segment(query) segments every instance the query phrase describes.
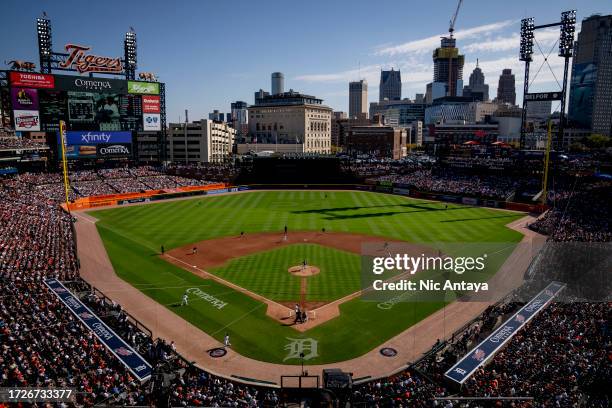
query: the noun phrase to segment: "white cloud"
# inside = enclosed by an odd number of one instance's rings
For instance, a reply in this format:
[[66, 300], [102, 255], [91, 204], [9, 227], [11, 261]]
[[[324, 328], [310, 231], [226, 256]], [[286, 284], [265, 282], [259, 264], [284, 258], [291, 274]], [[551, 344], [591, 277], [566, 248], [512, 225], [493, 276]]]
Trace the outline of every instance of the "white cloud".
[[347, 82], [352, 80], [356, 80], [360, 78], [365, 78], [372, 77], [374, 75], [379, 75], [380, 69], [380, 65], [368, 65], [370, 66], [365, 66], [358, 69], [347, 70], [335, 73], [323, 74], [308, 74], [295, 77], [294, 79], [299, 81], [314, 82]]
[[[441, 36], [447, 33], [437, 35], [392, 46], [381, 47], [374, 54], [381, 56], [391, 56], [399, 54], [412, 53], [421, 53], [430, 52], [434, 49], [439, 46]], [[507, 20], [474, 27], [468, 29], [458, 30], [454, 32], [454, 37], [459, 40], [463, 40], [493, 33], [502, 30], [516, 22], [513, 20]]]
[[[494, 38], [485, 38], [469, 44], [460, 47], [461, 50], [466, 53], [489, 52], [497, 52], [514, 50], [518, 54], [520, 42], [520, 35], [516, 32], [506, 36], [498, 36]], [[537, 30], [535, 33], [536, 44], [534, 44], [534, 53], [539, 53], [538, 43], [542, 49], [542, 52], [548, 54], [552, 48], [553, 54], [557, 50], [552, 46], [557, 44], [559, 37], [559, 29], [551, 28]]]

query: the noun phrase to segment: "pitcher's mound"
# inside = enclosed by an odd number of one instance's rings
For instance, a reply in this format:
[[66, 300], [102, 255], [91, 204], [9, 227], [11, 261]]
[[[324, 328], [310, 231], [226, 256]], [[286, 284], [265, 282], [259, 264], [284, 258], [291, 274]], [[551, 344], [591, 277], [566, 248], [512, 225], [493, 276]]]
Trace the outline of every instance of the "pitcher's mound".
[[308, 265], [304, 267], [303, 265], [297, 265], [299, 266], [294, 266], [289, 268], [288, 270], [292, 275], [302, 277], [312, 276], [317, 274], [320, 273], [320, 269], [317, 267]]

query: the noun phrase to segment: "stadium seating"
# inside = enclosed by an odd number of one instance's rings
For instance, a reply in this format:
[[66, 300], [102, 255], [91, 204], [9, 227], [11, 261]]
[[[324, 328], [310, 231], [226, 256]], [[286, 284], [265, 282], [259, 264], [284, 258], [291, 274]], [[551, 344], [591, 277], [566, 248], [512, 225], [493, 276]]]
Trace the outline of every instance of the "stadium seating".
[[[65, 386], [79, 390], [78, 403], [85, 406], [97, 404], [120, 405], [158, 405], [162, 399], [174, 406], [278, 406], [279, 395], [276, 389], [249, 386], [213, 375], [188, 363], [163, 339], [154, 339], [134, 323], [120, 306], [104, 298], [79, 277], [71, 217], [56, 205], [64, 197], [58, 174], [24, 174], [0, 179], [0, 366], [2, 370], [1, 386]], [[611, 303], [554, 303], [533, 319], [486, 367], [479, 369], [461, 391], [449, 389], [441, 376], [456, 360], [494, 329], [502, 319], [518, 307], [519, 303], [510, 298], [492, 307], [447, 341], [434, 345], [432, 353], [397, 375], [364, 383], [354, 388], [352, 398], [356, 406], [397, 407], [401, 406], [434, 407], [481, 406], [453, 401], [434, 401], [434, 397], [477, 396], [531, 396], [536, 403], [514, 401], [495, 406], [574, 406], [605, 407], [610, 405], [609, 395], [601, 391], [610, 389], [612, 345], [609, 328]], [[609, 183], [585, 186], [579, 191], [556, 191], [550, 196], [556, 207], [531, 227], [535, 230], [550, 233], [553, 240], [610, 241]], [[42, 283], [47, 276], [62, 279], [99, 316], [153, 365], [157, 372], [171, 373], [169, 385], [155, 379], [147, 385], [140, 385], [119, 361], [63, 305]], [[75, 195], [96, 194], [107, 190], [124, 191], [136, 188], [167, 188], [192, 184], [193, 180], [148, 167], [76, 172], [72, 176]], [[427, 186], [442, 191], [465, 191], [470, 181], [432, 177], [427, 169], [408, 175], [397, 175], [395, 180], [418, 184], [430, 179]], [[472, 194], [502, 197], [512, 185], [483, 182], [469, 190]], [[177, 167], [172, 170], [186, 174], [197, 170]], [[217, 174], [227, 174], [223, 167]]]

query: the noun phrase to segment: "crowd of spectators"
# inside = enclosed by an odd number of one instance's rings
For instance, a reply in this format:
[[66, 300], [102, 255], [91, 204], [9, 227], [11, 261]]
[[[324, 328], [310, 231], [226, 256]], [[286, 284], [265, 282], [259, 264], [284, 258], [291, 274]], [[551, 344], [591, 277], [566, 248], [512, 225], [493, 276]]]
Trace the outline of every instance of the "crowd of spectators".
[[425, 170], [419, 170], [406, 174], [395, 174], [380, 176], [374, 180], [378, 182], [383, 181], [404, 184], [423, 192], [443, 193], [503, 200], [513, 193], [517, 185], [517, 181], [509, 177], [486, 175], [474, 175], [456, 174], [453, 172], [435, 172], [430, 169]]
[[10, 136], [0, 136], [0, 149], [27, 149], [36, 148], [47, 147], [47, 145], [30, 139], [20, 137]]
[[[537, 405], [568, 407], [580, 406], [597, 407], [608, 407], [611, 402], [606, 395], [606, 384], [609, 393], [611, 368], [609, 359], [612, 352], [612, 344], [608, 326], [612, 303], [553, 303], [537, 315], [529, 325], [515, 336], [502, 351], [498, 353], [488, 365], [479, 369], [465, 384], [462, 393], [466, 396], [520, 396], [533, 397]], [[514, 406], [534, 406], [531, 400]]]
[[77, 391], [76, 401], [79, 405], [91, 406], [95, 404], [134, 405], [150, 405], [150, 400], [145, 389], [131, 375], [128, 371], [105, 347], [91, 331], [84, 327], [42, 283], [39, 277], [24, 273], [10, 279], [3, 275], [0, 279], [0, 362], [2, 369], [1, 387], [44, 387], [73, 388]]
[[[487, 336], [520, 306], [515, 302], [503, 302], [487, 309], [481, 316], [446, 342], [436, 344], [424, 358], [409, 368], [391, 377], [361, 384], [354, 389], [353, 402], [355, 406], [400, 407], [505, 407], [583, 407], [604, 408], [610, 406], [612, 339], [609, 329], [611, 303], [557, 302], [550, 305], [519, 331], [497, 355], [486, 365], [480, 368], [466, 382], [462, 388], [450, 387], [443, 374], [458, 360]], [[490, 401], [458, 399], [454, 397], [470, 398], [495, 397], [525, 397], [533, 399], [499, 400]]]
[[[174, 189], [179, 187], [203, 185], [213, 183], [212, 180], [191, 178], [167, 174], [161, 169], [148, 166], [141, 167], [88, 170], [81, 170], [69, 171], [70, 188], [69, 193], [69, 200], [98, 195], [106, 195], [123, 193], [140, 192], [148, 190]], [[44, 195], [59, 203], [65, 201], [65, 191], [62, 174], [58, 173], [25, 173], [15, 176], [14, 180], [35, 193]]]
[[[154, 341], [150, 335], [135, 325], [121, 306], [93, 292], [91, 287], [80, 279], [75, 253], [72, 218], [57, 206], [52, 197], [31, 188], [25, 181], [42, 180], [41, 176], [29, 175], [23, 178], [13, 177], [0, 180], [0, 387], [60, 387], [77, 389], [77, 406], [108, 405], [155, 406], [162, 394], [174, 406], [232, 406], [236, 407], [277, 406], [278, 394], [273, 390], [242, 385], [210, 374], [185, 362], [176, 352], [173, 345], [159, 339]], [[50, 277], [59, 278], [119, 335], [137, 350], [156, 368], [163, 367], [165, 373], [173, 373], [170, 385], [162, 390], [160, 381], [153, 379], [141, 385], [114, 355], [109, 352], [96, 336], [68, 311], [57, 297], [44, 286], [43, 279]], [[80, 180], [92, 180], [83, 173], [79, 173]]]
[[[154, 366], [172, 374], [163, 392], [172, 406], [233, 406], [237, 407], [278, 406], [279, 393], [270, 388], [248, 386], [215, 376], [186, 362], [176, 353], [173, 344], [157, 339], [135, 324], [121, 306], [105, 298], [80, 279], [75, 253], [72, 218], [57, 206], [54, 189], [61, 198], [63, 188], [59, 174], [25, 174], [0, 180], [0, 387], [34, 386], [75, 388], [78, 392], [77, 403], [86, 406], [97, 404], [126, 405], [156, 405], [159, 397], [157, 381], [141, 385], [89, 330], [81, 324], [43, 284], [44, 277], [55, 277], [63, 281], [100, 317]], [[482, 407], [478, 401], [435, 400], [436, 397], [528, 396], [536, 398], [531, 402], [511, 401], [495, 405], [518, 407], [528, 406], [559, 407], [571, 406], [606, 407], [611, 403], [605, 389], [610, 389], [612, 345], [609, 329], [611, 303], [552, 303], [523, 328], [485, 367], [478, 370], [462, 390], [448, 388], [442, 377], [445, 371], [521, 305], [510, 299], [486, 310], [479, 318], [444, 342], [436, 343], [432, 353], [415, 365], [391, 377], [368, 382], [355, 387], [352, 397], [355, 406]], [[557, 207], [548, 213], [559, 217], [553, 225], [563, 227], [563, 235], [555, 230], [551, 232], [553, 239], [562, 240], [572, 231], [572, 239], [593, 241], [610, 240], [609, 223], [610, 185], [602, 184], [575, 192], [560, 191], [550, 194]], [[182, 176], [161, 174], [152, 168], [73, 172], [75, 186], [93, 186], [88, 192], [96, 191], [95, 184], [101, 182], [113, 188], [122, 188], [121, 180], [135, 180], [146, 187], [180, 185]], [[545, 217], [531, 228], [543, 228], [550, 221]]]
[[612, 182], [600, 182], [579, 190], [552, 191], [548, 196], [549, 204], [553, 207], [529, 227], [533, 230], [549, 236], [551, 240], [558, 242], [612, 242], [612, 212], [610, 204], [612, 200]]
[[182, 164], [174, 163], [167, 166], [166, 169], [167, 174], [185, 177], [189, 179], [195, 179], [201, 181], [221, 182], [230, 183], [235, 179], [240, 171], [239, 167], [231, 163], [200, 163], [196, 165], [192, 164]]
[[69, 215], [58, 209], [54, 202], [44, 195], [39, 195], [28, 191], [27, 187], [13, 181], [0, 184], [0, 271], [3, 276], [20, 272], [34, 274], [50, 274], [63, 278], [73, 273], [77, 265], [74, 249], [72, 226], [72, 221]]

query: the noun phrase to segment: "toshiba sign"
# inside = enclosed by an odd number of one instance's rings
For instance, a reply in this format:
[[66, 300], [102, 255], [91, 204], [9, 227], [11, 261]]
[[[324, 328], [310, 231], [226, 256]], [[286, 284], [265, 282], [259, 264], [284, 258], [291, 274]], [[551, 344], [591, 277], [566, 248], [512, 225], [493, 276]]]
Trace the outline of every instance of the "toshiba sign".
[[54, 75], [32, 73], [18, 72], [10, 72], [9, 76], [10, 82], [11, 87], [41, 88], [46, 88], [51, 89], [55, 87]]

